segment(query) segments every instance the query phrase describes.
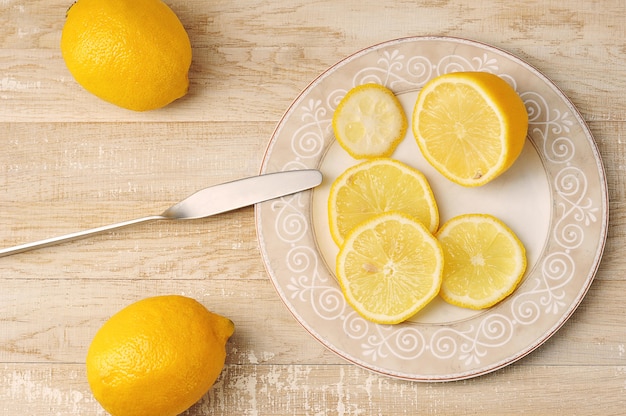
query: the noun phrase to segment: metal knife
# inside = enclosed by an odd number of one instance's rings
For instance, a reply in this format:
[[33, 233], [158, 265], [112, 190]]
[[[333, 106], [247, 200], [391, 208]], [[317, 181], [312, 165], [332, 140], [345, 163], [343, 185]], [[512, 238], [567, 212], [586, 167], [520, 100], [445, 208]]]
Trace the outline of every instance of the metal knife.
[[0, 250], [0, 257], [6, 256], [34, 249], [74, 240], [116, 229], [150, 221], [163, 220], [197, 219], [226, 212], [272, 199], [292, 194], [315, 187], [321, 183], [322, 175], [320, 171], [311, 169], [287, 171], [265, 174], [241, 179], [208, 187], [193, 194], [159, 214], [85, 230], [6, 248]]

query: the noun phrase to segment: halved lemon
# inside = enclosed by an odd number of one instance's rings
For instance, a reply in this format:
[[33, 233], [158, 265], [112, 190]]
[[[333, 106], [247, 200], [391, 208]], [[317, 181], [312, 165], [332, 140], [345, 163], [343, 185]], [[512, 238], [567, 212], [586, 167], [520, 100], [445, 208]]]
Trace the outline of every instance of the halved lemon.
[[479, 186], [488, 183], [506, 171], [515, 161], [522, 151], [526, 138], [528, 127], [528, 114], [521, 98], [509, 84], [497, 75], [484, 72], [459, 72], [442, 75], [429, 81], [419, 93], [413, 115], [413, 131], [419, 147], [427, 161], [443, 175], [453, 182], [465, 186]]
[[419, 171], [394, 159], [382, 158], [367, 160], [349, 168], [340, 175], [333, 183], [331, 187], [328, 202], [328, 215], [330, 230], [332, 236], [337, 245], [341, 245], [347, 233], [359, 224], [374, 216], [385, 212], [398, 211], [412, 216], [424, 224], [431, 233], [437, 229], [439, 222], [438, 208], [430, 186], [425, 176]]
[[443, 279], [440, 294], [445, 301], [454, 305], [474, 309], [483, 309], [495, 305], [513, 292], [523, 277], [527, 263], [525, 249], [522, 243], [512, 230], [496, 217], [485, 214], [464, 214], [448, 220], [436, 234], [444, 253], [444, 265]]
[[400, 103], [392, 91], [382, 85], [370, 83], [352, 88], [343, 98], [334, 112], [332, 122], [333, 131], [338, 142], [354, 159], [360, 159], [376, 157], [389, 157], [405, 136], [408, 124], [406, 115]]
[[429, 303], [437, 294], [440, 288], [444, 262], [442, 250], [437, 240], [424, 225], [408, 215], [400, 213], [384, 213], [368, 220], [355, 228], [347, 237], [338, 254], [336, 265], [336, 274], [347, 302], [363, 317], [373, 322], [383, 324], [393, 324], [401, 322], [412, 316]]

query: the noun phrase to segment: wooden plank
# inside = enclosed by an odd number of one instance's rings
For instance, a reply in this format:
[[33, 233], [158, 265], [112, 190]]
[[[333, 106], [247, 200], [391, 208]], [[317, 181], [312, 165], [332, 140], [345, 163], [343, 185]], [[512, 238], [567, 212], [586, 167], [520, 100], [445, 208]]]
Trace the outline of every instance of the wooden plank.
[[[603, 415], [622, 415], [625, 403], [624, 394], [625, 366], [535, 366], [514, 366], [476, 379], [440, 384], [417, 383], [387, 378], [349, 365], [230, 365], [226, 366], [217, 382], [202, 399], [183, 414], [188, 416], [213, 415], [327, 415], [443, 415], [452, 414], [475, 415], [516, 415], [521, 413], [546, 414], [596, 414], [600, 408]], [[78, 364], [44, 364], [14, 365], [0, 365], [0, 409], [7, 415], [47, 416], [51, 414], [78, 415], [88, 414], [101, 415], [105, 414], [93, 397], [85, 380], [84, 367]], [[520, 384], [520, 379], [533, 380], [532, 384]]]
[[[5, 108], [0, 114], [0, 121], [238, 121], [278, 121], [290, 104], [304, 88], [330, 66], [359, 49], [340, 47], [334, 49], [309, 47], [224, 48], [217, 50], [198, 49], [190, 74], [190, 93], [163, 109], [140, 113], [119, 108], [104, 102], [87, 92], [75, 82], [67, 70], [58, 51], [37, 49], [19, 50], [12, 49], [0, 50], [0, 97]], [[574, 103], [586, 120], [626, 120], [626, 102], [619, 92], [626, 87], [625, 83], [612, 66], [600, 67], [591, 63], [582, 67], [577, 54], [587, 54], [589, 62], [602, 60], [616, 52], [594, 48], [587, 51], [571, 50], [566, 54], [556, 47], [544, 46], [541, 55], [535, 55], [530, 46], [520, 45], [513, 48], [511, 44], [508, 50], [522, 56], [552, 79]], [[610, 113], [605, 111], [607, 101], [612, 103]], [[215, 59], [227, 63], [215, 67]], [[585, 74], [584, 80], [580, 78], [580, 72]]]
[[[458, 7], [453, 3], [438, 3], [433, 6], [402, 2], [384, 10], [383, 14], [368, 12], [379, 3], [367, 0], [355, 11], [348, 4], [323, 1], [296, 2], [284, 7], [254, 2], [217, 2], [208, 7], [200, 0], [170, 3], [188, 29], [194, 48], [194, 59], [190, 73], [190, 94], [162, 111], [136, 113], [114, 107], [92, 96], [77, 85], [65, 67], [59, 48], [60, 33], [69, 1], [48, 2], [38, 1], [4, 5], [6, 12], [0, 15], [0, 27], [6, 28], [0, 35], [0, 96], [6, 108], [0, 114], [0, 120], [9, 121], [57, 120], [90, 121], [132, 120], [136, 121], [251, 120], [259, 121], [278, 120], [289, 104], [307, 84], [329, 67], [346, 56], [370, 45], [395, 38], [416, 35], [441, 35], [465, 37], [492, 44], [516, 54], [541, 70], [566, 92], [588, 120], [626, 120], [626, 103], [621, 93], [626, 83], [620, 75], [623, 51], [611, 39], [626, 36], [626, 26], [621, 18], [624, 5], [618, 0], [570, 1], [566, 5], [542, 4], [529, 5], [514, 3], [502, 8]], [[377, 27], [376, 31], [362, 31], [362, 27]], [[332, 18], [349, 14], [351, 19]], [[604, 111], [611, 102], [611, 112]], [[487, 25], [493, 32], [484, 33]], [[549, 17], [550, 23], [541, 25]]]
[[[6, 246], [158, 213], [197, 190], [216, 184], [258, 174], [267, 138], [273, 128], [273, 124], [219, 123], [6, 123], [1, 126], [6, 138], [0, 158], [0, 241]], [[147, 231], [153, 237], [182, 232], [203, 233], [228, 226], [228, 222], [210, 220], [175, 224], [167, 223], [135, 228], [121, 235], [130, 236]], [[255, 236], [251, 208], [246, 215], [234, 214], [229, 216], [236, 243], [254, 245]], [[209, 234], [216, 243], [221, 244], [217, 234]], [[233, 148], [238, 150], [231, 155], [225, 156]]]
[[[555, 46], [570, 50], [572, 45], [591, 49], [595, 46], [610, 45], [624, 33], [623, 4], [620, 0], [571, 0], [567, 2], [506, 2], [488, 7], [451, 2], [439, 1], [417, 5], [410, 0], [398, 0], [384, 8], [375, 0], [361, 0], [357, 6], [349, 2], [335, 2], [327, 0], [295, 1], [284, 3], [266, 3], [253, 0], [241, 0], [235, 3], [227, 0], [217, 0], [208, 5], [202, 0], [171, 1], [166, 1], [192, 36], [192, 40], [198, 47], [285, 46], [304, 44], [327, 48], [342, 46], [348, 42], [352, 45], [363, 47], [391, 38], [413, 35], [458, 35], [477, 38], [484, 41], [486, 36], [497, 35], [501, 47], [506, 43], [533, 44], [539, 53], [546, 53], [545, 46]], [[72, 0], [34, 0], [27, 2], [7, 0], [2, 3], [0, 48], [41, 49], [57, 49], [66, 11], [72, 5]]]
[[243, 122], [125, 123], [18, 123], [0, 123], [3, 137], [0, 158], [0, 189], [5, 195], [0, 204], [19, 201], [48, 202], [58, 200], [79, 200], [89, 198], [95, 200], [140, 201], [173, 203], [201, 187], [258, 173], [264, 152], [274, 127], [274, 122], [254, 123]]
[[[234, 260], [226, 266], [222, 261], [225, 272], [211, 273], [211, 267], [202, 262], [181, 261], [170, 266], [169, 270], [157, 271], [150, 261], [129, 265], [124, 269], [112, 268], [107, 270], [106, 262], [99, 276], [95, 276], [96, 270], [86, 273], [80, 278], [57, 271], [58, 277], [23, 279], [1, 278], [0, 285], [3, 289], [0, 295], [0, 362], [8, 363], [49, 362], [81, 363], [96, 331], [111, 315], [132, 302], [150, 296], [165, 294], [181, 294], [200, 300], [207, 308], [232, 319], [237, 329], [229, 344], [227, 362], [231, 364], [263, 363], [272, 364], [337, 364], [343, 361], [316, 342], [292, 317], [280, 300], [272, 285], [260, 269], [255, 268], [253, 276], [243, 276], [244, 269], [236, 269]], [[560, 331], [541, 348], [522, 361], [523, 365], [583, 365], [591, 360], [596, 365], [626, 365], [626, 353], [622, 329], [623, 323], [623, 306], [626, 301], [626, 280], [605, 280], [599, 275], [579, 309]], [[198, 267], [204, 279], [187, 279], [179, 277], [181, 271]], [[42, 275], [49, 265], [38, 261]]]
[[[274, 127], [273, 123], [204, 122], [184, 123], [17, 123], [0, 123], [6, 137], [0, 159], [0, 240], [4, 247], [157, 213], [195, 191], [210, 185], [258, 173], [268, 138]], [[170, 270], [183, 251], [191, 266], [207, 258], [211, 273], [234, 273], [223, 266], [236, 256], [251, 260], [257, 259], [253, 209], [245, 209], [213, 218], [189, 222], [165, 222], [141, 225], [100, 236], [64, 247], [52, 247], [41, 252], [41, 260], [51, 265], [40, 274], [54, 276], [59, 267], [71, 276], [98, 276], [102, 263], [125, 271], [129, 262], [147, 262], [146, 269], [138, 272], [142, 276], [153, 270]], [[609, 190], [611, 224], [603, 268], [625, 269], [619, 245], [626, 228], [625, 212], [626, 182], [623, 163], [625, 148], [619, 144], [626, 132], [626, 124], [619, 122], [591, 122], [590, 126], [604, 161]], [[29, 254], [2, 260], [15, 279], [39, 276]], [[198, 278], [200, 272], [180, 269], [179, 277]], [[259, 274], [259, 268], [244, 273]], [[609, 278], [621, 278], [617, 272]], [[206, 256], [211, 251], [217, 256]]]

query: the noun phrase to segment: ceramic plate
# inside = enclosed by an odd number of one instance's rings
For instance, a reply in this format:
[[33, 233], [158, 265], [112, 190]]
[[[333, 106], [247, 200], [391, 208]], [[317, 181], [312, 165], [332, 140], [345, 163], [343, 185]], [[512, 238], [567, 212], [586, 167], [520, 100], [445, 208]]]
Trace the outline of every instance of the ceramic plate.
[[[348, 361], [373, 371], [394, 377], [422, 381], [443, 381], [463, 379], [487, 373], [512, 363], [528, 354], [550, 338], [569, 318], [582, 300], [596, 273], [605, 243], [608, 221], [607, 187], [601, 159], [587, 126], [573, 105], [551, 81], [525, 62], [497, 48], [464, 39], [433, 37], [402, 38], [373, 46], [348, 57], [330, 68], [309, 85], [293, 103], [277, 126], [263, 160], [262, 172], [310, 168], [319, 168], [325, 176], [322, 185], [314, 190], [257, 205], [255, 213], [260, 248], [267, 271], [279, 295], [293, 315], [316, 340]], [[522, 283], [510, 297], [486, 311], [472, 311], [455, 307], [437, 299], [405, 323], [391, 326], [374, 324], [361, 318], [345, 301], [334, 275], [335, 257], [338, 251], [329, 233], [326, 207], [330, 184], [348, 167], [357, 163], [335, 141], [331, 125], [332, 114], [341, 98], [355, 85], [372, 82], [385, 85], [396, 93], [410, 119], [418, 91], [430, 78], [453, 71], [484, 71], [498, 74], [513, 86], [525, 102], [530, 118], [528, 139], [521, 156], [511, 169], [491, 183], [479, 188], [463, 188], [448, 181], [431, 168], [421, 156], [411, 131], [392, 156], [420, 170], [427, 176], [439, 205], [441, 223], [458, 214], [476, 212], [494, 214], [510, 226], [527, 248], [528, 267]]]

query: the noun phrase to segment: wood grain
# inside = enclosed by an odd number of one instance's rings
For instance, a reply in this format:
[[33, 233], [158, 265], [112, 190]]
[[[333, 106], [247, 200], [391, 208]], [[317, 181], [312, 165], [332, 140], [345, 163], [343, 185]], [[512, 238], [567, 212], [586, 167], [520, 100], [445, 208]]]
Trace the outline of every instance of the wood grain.
[[[247, 365], [227, 365], [214, 388], [183, 415], [312, 415], [325, 414], [348, 415], [438, 415], [457, 414], [481, 416], [486, 414], [501, 415], [517, 415], [530, 409], [538, 409], [538, 414], [596, 414], [600, 406], [604, 415], [623, 415], [624, 368], [608, 366], [540, 366], [510, 367], [478, 379], [441, 384], [410, 383], [380, 376], [350, 365]], [[0, 387], [0, 397], [11, 402], [11, 413], [45, 416], [52, 414], [104, 414], [82, 381], [82, 367], [78, 365], [37, 364], [17, 365], [5, 364], [0, 370], [0, 376], [4, 382]], [[589, 392], [590, 386], [604, 386], [592, 395]], [[525, 384], [520, 380], [533, 380]]]
[[[229, 317], [236, 324], [236, 332], [231, 340], [227, 362], [234, 364], [248, 364], [252, 357], [265, 364], [336, 364], [342, 362], [335, 354], [325, 351], [289, 314], [269, 281], [261, 277], [264, 271], [260, 269], [249, 270], [250, 276], [239, 275], [247, 270], [231, 267], [220, 273], [211, 271], [203, 263], [199, 266], [206, 275], [193, 279], [178, 276], [182, 268], [198, 266], [198, 260], [193, 258], [169, 267], [145, 261], [143, 265], [122, 270], [113, 270], [100, 276], [91, 276], [87, 269], [79, 278], [77, 272], [52, 279], [5, 279], [0, 297], [3, 328], [0, 338], [0, 362], [52, 362], [81, 363], [91, 340], [98, 328], [114, 313], [136, 299], [165, 294], [179, 294], [196, 298], [211, 310]], [[622, 306], [626, 301], [626, 281], [605, 281], [597, 279], [580, 308], [551, 341], [520, 362], [519, 365], [584, 365], [589, 362], [589, 351], [595, 352], [594, 364], [618, 366], [624, 363], [625, 348], [622, 329]], [[23, 294], [28, 294], [29, 299], [25, 303]]]
[[455, 36], [485, 42], [518, 55], [552, 79], [574, 103], [590, 127], [603, 160], [610, 201], [610, 228], [598, 274], [583, 302], [562, 328], [540, 348], [511, 366], [474, 379], [448, 383], [417, 383], [389, 378], [352, 365], [326, 349], [300, 326], [281, 302], [264, 269], [257, 244], [253, 207], [206, 219], [186, 222], [162, 221], [133, 227], [79, 241], [0, 259], [0, 415], [105, 415], [91, 394], [84, 373], [85, 353], [94, 334], [108, 317], [131, 302], [152, 295], [174, 293], [195, 297], [212, 310], [232, 318], [237, 330], [228, 344], [227, 364], [216, 386], [185, 415], [435, 415], [592, 414], [619, 415], [626, 405], [626, 361], [624, 305], [626, 301], [626, 136], [625, 7], [622, 0], [470, 1], [459, 0], [415, 1], [245, 0], [238, 1], [166, 0], [187, 28], [194, 49], [189, 95], [161, 110], [139, 114], [114, 107], [89, 94], [72, 79], [58, 50], [64, 15], [72, 0], [0, 0], [0, 245], [7, 246], [160, 212], [194, 191], [213, 184], [258, 173], [268, 141], [278, 121], [298, 94], [328, 67], [351, 54], [378, 42], [409, 36]]
[[[6, 2], [0, 20], [4, 35], [0, 35], [0, 95], [11, 102], [11, 111], [0, 114], [0, 121], [46, 121], [49, 114], [54, 114], [54, 121], [141, 120], [154, 121], [243, 120], [260, 121], [277, 120], [294, 97], [326, 68], [348, 55], [372, 44], [404, 36], [433, 35], [464, 37], [489, 43], [518, 55], [553, 79], [576, 104], [587, 120], [625, 120], [626, 102], [621, 92], [626, 86], [619, 67], [601, 63], [620, 62], [625, 50], [613, 40], [626, 37], [623, 19], [623, 5], [617, 0], [597, 1], [571, 0], [565, 6], [556, 1], [544, 2], [517, 2], [496, 7], [464, 4], [457, 1], [434, 2], [431, 6], [416, 7], [411, 1], [395, 1], [381, 12], [377, 8], [378, 2], [370, 0], [359, 2], [357, 7], [351, 2], [294, 2], [286, 6], [249, 0], [232, 5], [228, 2], [212, 2], [209, 6], [201, 0], [170, 2], [190, 33], [194, 54], [190, 77], [191, 81], [190, 94], [165, 110], [138, 114], [102, 104], [98, 99], [86, 93], [73, 80], [64, 65], [58, 47], [67, 1]], [[609, 102], [611, 111], [605, 111]]]

